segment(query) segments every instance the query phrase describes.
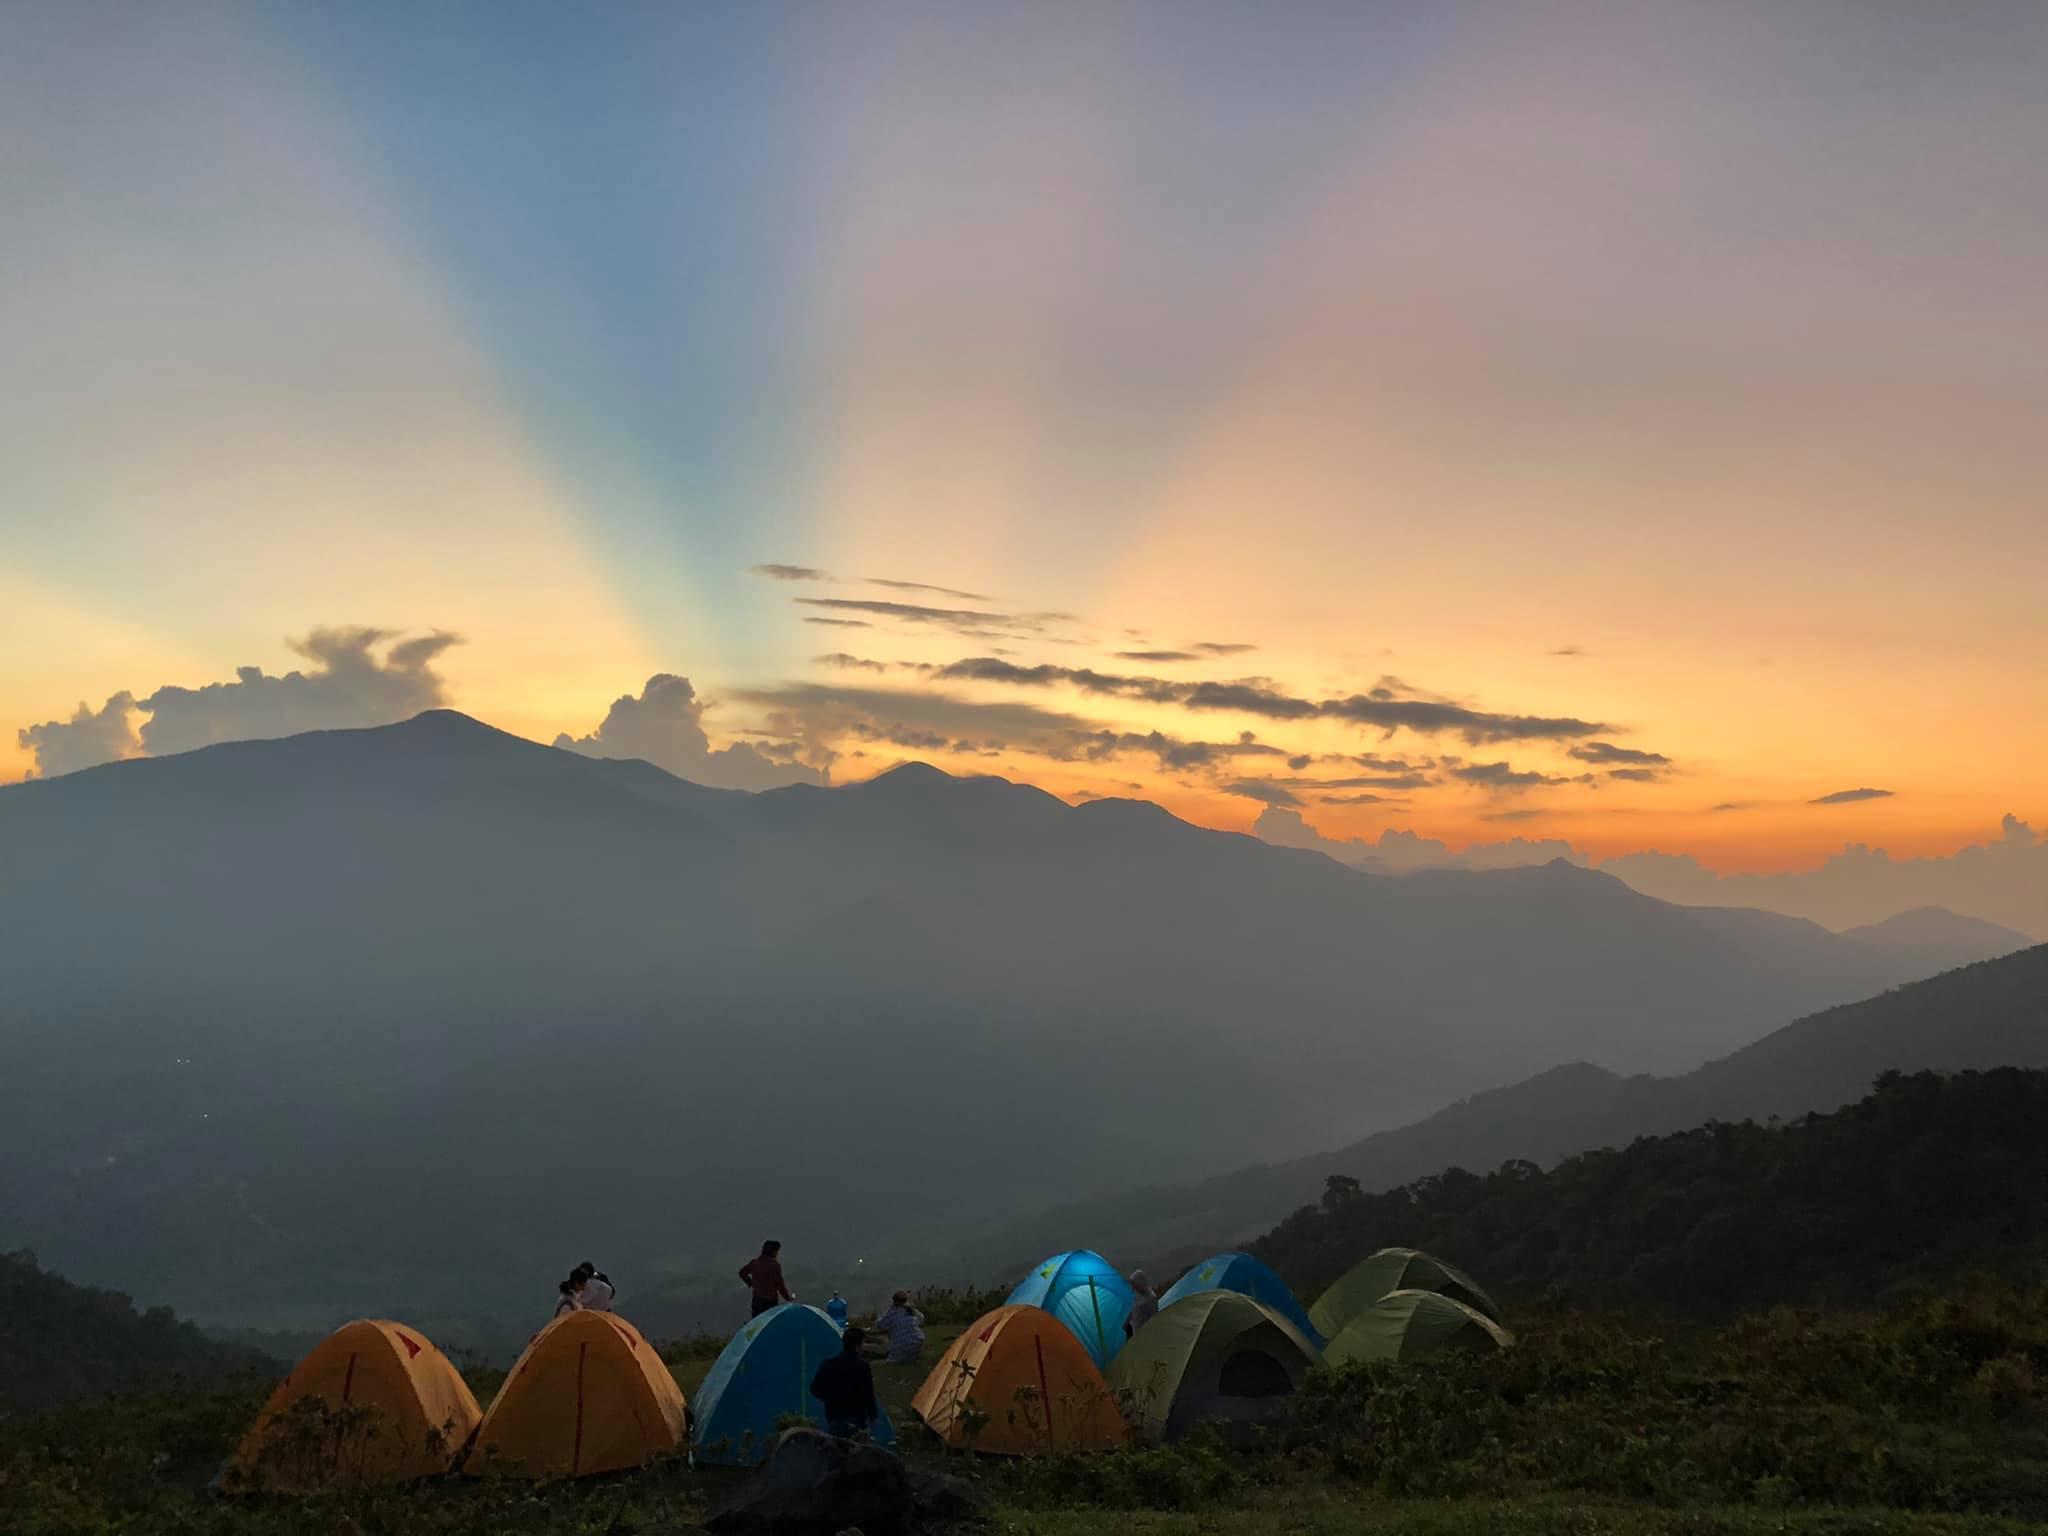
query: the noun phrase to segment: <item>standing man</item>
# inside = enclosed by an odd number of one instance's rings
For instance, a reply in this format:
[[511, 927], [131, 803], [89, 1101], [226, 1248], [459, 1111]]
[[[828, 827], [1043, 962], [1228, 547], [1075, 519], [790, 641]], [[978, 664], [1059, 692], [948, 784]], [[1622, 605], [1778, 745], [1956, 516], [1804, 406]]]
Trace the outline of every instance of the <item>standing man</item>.
[[867, 1430], [880, 1415], [870, 1365], [860, 1354], [865, 1335], [860, 1327], [848, 1327], [843, 1334], [842, 1353], [821, 1363], [810, 1384], [810, 1392], [824, 1408], [827, 1430], [836, 1437], [849, 1438]]
[[780, 1241], [769, 1240], [763, 1244], [760, 1254], [743, 1265], [738, 1272], [739, 1278], [751, 1288], [751, 1316], [758, 1316], [780, 1304], [795, 1301], [794, 1294], [787, 1287], [779, 1261]]

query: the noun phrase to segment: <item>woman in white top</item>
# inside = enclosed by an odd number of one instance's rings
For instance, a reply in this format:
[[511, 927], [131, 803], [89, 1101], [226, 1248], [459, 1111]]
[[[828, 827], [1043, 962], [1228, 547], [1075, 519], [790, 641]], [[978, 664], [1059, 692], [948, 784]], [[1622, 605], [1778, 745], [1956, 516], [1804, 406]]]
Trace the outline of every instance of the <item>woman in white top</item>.
[[616, 1293], [612, 1283], [588, 1261], [584, 1261], [571, 1275], [579, 1284], [578, 1302], [581, 1308], [587, 1310], [610, 1311]]

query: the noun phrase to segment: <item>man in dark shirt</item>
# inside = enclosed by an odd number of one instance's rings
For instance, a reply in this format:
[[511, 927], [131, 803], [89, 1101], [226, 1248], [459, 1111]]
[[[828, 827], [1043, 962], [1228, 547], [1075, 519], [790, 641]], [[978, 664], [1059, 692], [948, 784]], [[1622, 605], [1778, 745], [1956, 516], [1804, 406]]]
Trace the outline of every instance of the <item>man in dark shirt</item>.
[[848, 1327], [842, 1337], [842, 1353], [821, 1363], [810, 1384], [810, 1392], [824, 1407], [828, 1431], [836, 1437], [847, 1438], [867, 1430], [879, 1415], [871, 1367], [860, 1353], [865, 1336], [861, 1327]]
[[780, 1242], [771, 1240], [763, 1244], [760, 1254], [741, 1267], [737, 1275], [750, 1287], [752, 1298], [751, 1316], [757, 1316], [784, 1302], [793, 1302], [795, 1298], [786, 1285], [779, 1261]]

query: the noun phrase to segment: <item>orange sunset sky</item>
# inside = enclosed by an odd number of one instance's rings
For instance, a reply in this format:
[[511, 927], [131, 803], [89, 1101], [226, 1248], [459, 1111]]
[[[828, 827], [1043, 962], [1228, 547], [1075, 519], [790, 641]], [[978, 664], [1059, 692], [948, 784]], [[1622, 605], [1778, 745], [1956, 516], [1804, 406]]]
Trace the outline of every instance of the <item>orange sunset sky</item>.
[[536, 13], [481, 40], [426, 8], [39, 8], [0, 56], [0, 184], [12, 233], [0, 253], [0, 782], [224, 738], [383, 721], [442, 702], [539, 741], [566, 736], [736, 787], [863, 777], [906, 759], [1027, 780], [1063, 796], [1145, 795], [1200, 823], [1242, 830], [1275, 806], [1335, 839], [1407, 829], [1452, 843], [1560, 837], [1588, 856], [1680, 850], [1721, 871], [1807, 868], [1852, 841], [1930, 857], [1996, 836], [2003, 815], [2048, 824], [2048, 99], [2048, 8], [1675, 5], [954, 8], [949, 5]]

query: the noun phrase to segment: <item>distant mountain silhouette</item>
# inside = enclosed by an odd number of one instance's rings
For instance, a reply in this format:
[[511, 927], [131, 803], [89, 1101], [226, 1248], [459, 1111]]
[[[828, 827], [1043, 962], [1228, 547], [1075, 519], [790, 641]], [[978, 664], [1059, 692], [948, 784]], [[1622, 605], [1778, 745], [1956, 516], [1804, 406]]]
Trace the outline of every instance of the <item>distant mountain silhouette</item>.
[[1317, 1156], [1257, 1167], [1191, 1185], [1130, 1191], [1040, 1213], [937, 1261], [978, 1274], [1082, 1233], [1114, 1252], [1148, 1260], [1195, 1256], [1243, 1240], [1320, 1193], [1332, 1174], [1357, 1179], [1366, 1191], [1387, 1189], [1455, 1167], [1485, 1174], [1517, 1158], [1547, 1165], [1573, 1153], [1691, 1129], [1710, 1121], [1767, 1120], [1836, 1109], [1861, 1097], [1882, 1072], [2048, 1067], [2048, 945], [2041, 945], [1800, 1019], [1729, 1055], [1674, 1077], [1623, 1077], [1584, 1062], [1552, 1069], [1513, 1086], [1473, 1096], [1418, 1121]]
[[415, 1322], [456, 1342], [479, 1317], [520, 1333], [568, 1263], [592, 1255], [625, 1287], [728, 1272], [766, 1234], [785, 1238], [794, 1268], [911, 1251], [945, 1232], [989, 1229], [1017, 1210], [1299, 1154], [1569, 1059], [1624, 1072], [1683, 1069], [1793, 1016], [1905, 979], [1912, 964], [1794, 919], [1671, 907], [1571, 865], [1387, 879], [1114, 800], [1073, 807], [1030, 787], [910, 766], [846, 788], [737, 793], [692, 786], [644, 763], [585, 759], [437, 710], [396, 726], [225, 745], [0, 789], [0, 1223], [78, 1277], [148, 1291], [204, 1322], [293, 1330], [405, 1301]]
[[2031, 947], [2035, 941], [2016, 930], [1975, 918], [1962, 916], [1941, 907], [1926, 906], [1897, 914], [1881, 922], [1842, 930], [1840, 936], [1884, 950], [1928, 975]]

